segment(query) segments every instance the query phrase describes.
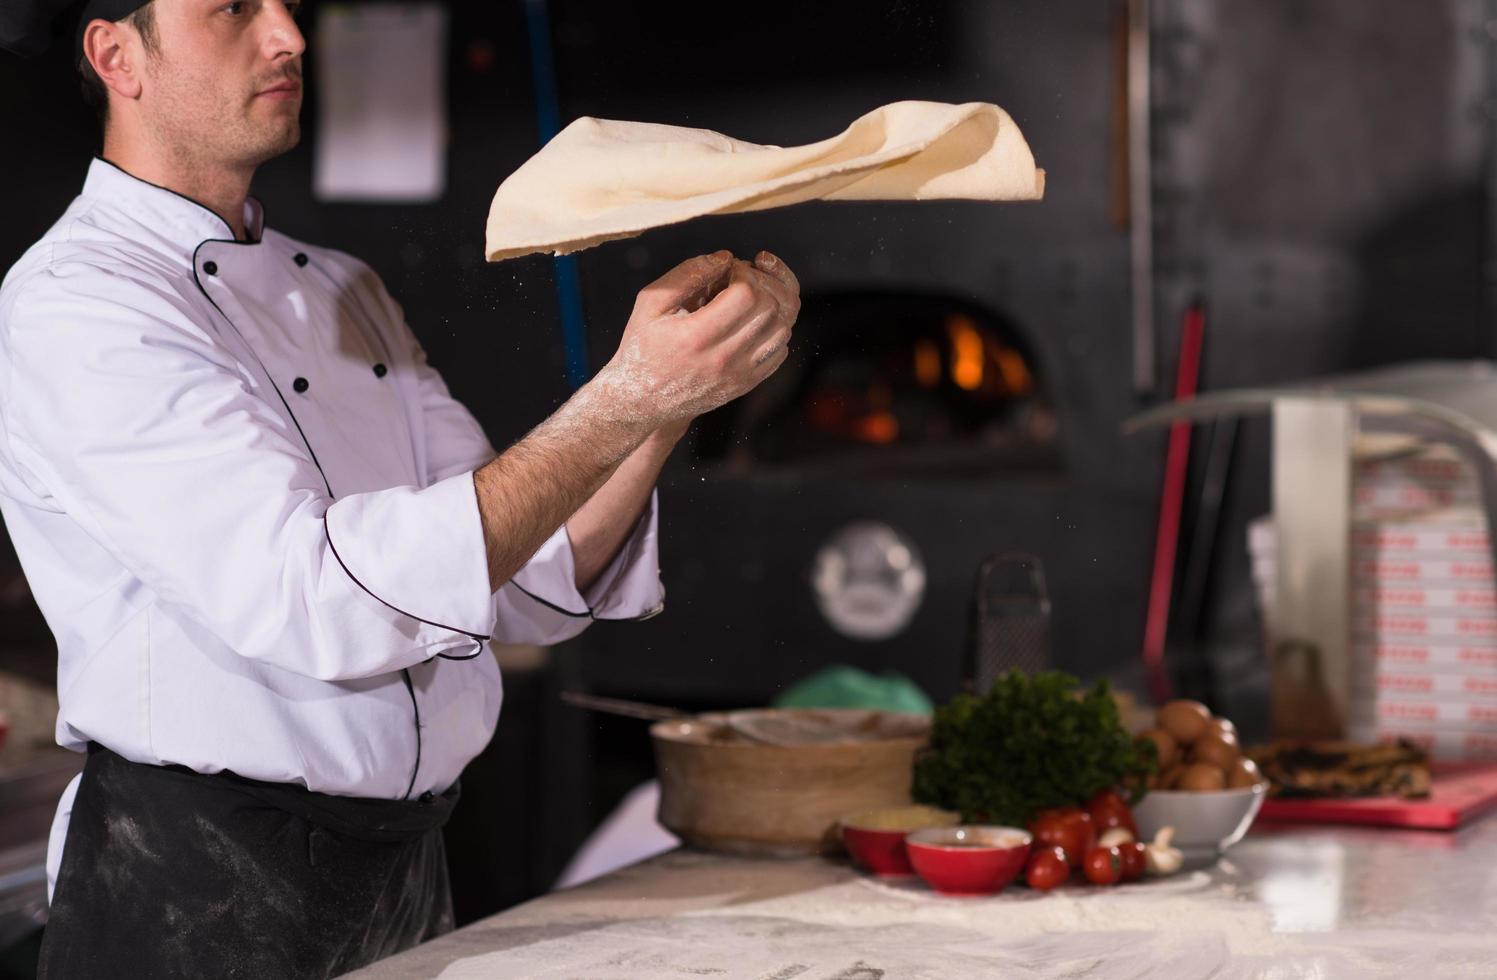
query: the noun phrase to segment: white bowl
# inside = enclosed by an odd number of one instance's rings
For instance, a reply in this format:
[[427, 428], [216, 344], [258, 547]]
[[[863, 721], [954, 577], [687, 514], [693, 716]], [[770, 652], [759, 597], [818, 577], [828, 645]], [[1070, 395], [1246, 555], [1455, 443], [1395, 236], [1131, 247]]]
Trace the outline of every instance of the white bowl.
[[1150, 842], [1161, 828], [1168, 826], [1176, 828], [1172, 844], [1181, 850], [1188, 861], [1213, 858], [1243, 837], [1257, 815], [1266, 796], [1266, 783], [1247, 788], [1212, 791], [1153, 790], [1132, 810], [1141, 841]]

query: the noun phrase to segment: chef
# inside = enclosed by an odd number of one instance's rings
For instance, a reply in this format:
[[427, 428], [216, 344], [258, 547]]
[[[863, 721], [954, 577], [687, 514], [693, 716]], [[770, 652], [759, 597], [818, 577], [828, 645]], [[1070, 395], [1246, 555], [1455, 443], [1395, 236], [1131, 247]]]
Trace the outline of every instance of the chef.
[[489, 641], [552, 644], [575, 635], [595, 619], [640, 619], [661, 610], [654, 481], [692, 418], [750, 390], [781, 365], [800, 301], [795, 276], [768, 252], [747, 263], [724, 252], [685, 261], [639, 293], [617, 353], [589, 384], [515, 445], [497, 455], [472, 415], [451, 397], [375, 272], [354, 257], [277, 234], [248, 190], [256, 167], [298, 143], [304, 43], [290, 0], [88, 0], [80, 13], [57, 0], [6, 0], [0, 15], [0, 47], [35, 54], [67, 17], [84, 83], [104, 115], [103, 151], [62, 219], [11, 268], [0, 288], [0, 513], [59, 647], [59, 743], [89, 755], [59, 809], [48, 857], [53, 902], [42, 955], [43, 977], [320, 977], [340, 974], [452, 928], [440, 829], [457, 799], [457, 776], [494, 733], [502, 689]]

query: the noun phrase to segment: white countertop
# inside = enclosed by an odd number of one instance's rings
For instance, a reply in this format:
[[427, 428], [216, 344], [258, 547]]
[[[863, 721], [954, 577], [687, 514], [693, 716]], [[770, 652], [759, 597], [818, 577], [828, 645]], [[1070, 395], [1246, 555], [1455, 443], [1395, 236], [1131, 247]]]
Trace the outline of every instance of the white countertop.
[[1072, 884], [1046, 895], [1016, 886], [988, 899], [935, 896], [917, 882], [884, 882], [864, 876], [847, 865], [819, 859], [753, 861], [678, 850], [569, 891], [553, 893], [350, 975], [361, 980], [504, 978], [615, 980], [662, 977], [752, 978], [760, 980], [897, 980], [907, 978], [998, 977], [1332, 978], [1497, 976], [1497, 816], [1453, 833], [1354, 828], [1261, 826], [1217, 863], [1168, 878], [1106, 888]]

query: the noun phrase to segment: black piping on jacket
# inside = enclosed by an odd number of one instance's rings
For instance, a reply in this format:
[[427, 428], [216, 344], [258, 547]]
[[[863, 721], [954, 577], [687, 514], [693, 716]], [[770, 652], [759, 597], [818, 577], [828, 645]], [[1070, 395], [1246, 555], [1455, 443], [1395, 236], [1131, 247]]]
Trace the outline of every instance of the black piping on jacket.
[[[325, 471], [298, 420], [271, 373], [253, 346], [203, 286], [198, 274], [197, 254], [206, 244], [255, 245], [259, 242], [243, 242], [233, 239], [204, 239], [194, 250], [191, 262], [194, 282], [202, 294], [234, 332], [246, 349], [254, 356], [264, 375], [279, 398], [308, 452], [311, 460], [318, 471], [330, 499], [337, 500]], [[338, 554], [324, 516], [323, 523], [327, 542], [340, 567], [359, 588], [389, 608], [420, 622], [461, 634], [475, 641], [475, 652], [459, 657], [437, 654], [443, 659], [470, 660], [480, 656], [489, 637], [433, 622], [400, 609], [373, 592], [354, 575]], [[401, 675], [412, 705], [415, 737], [415, 760], [403, 798], [409, 799], [418, 777], [422, 752], [422, 738], [419, 705], [409, 668], [402, 668]]]
[[[225, 239], [205, 239], [194, 248], [191, 263], [194, 283], [204, 297], [230, 327], [255, 360], [277, 396], [306, 448], [331, 500], [337, 499], [326, 473], [298, 419], [273, 376], [253, 346], [205, 288], [198, 274], [197, 255], [206, 244], [220, 244], [242, 246], [260, 245], [262, 241], [243, 241], [232, 237]], [[468, 662], [482, 655], [485, 643], [491, 640], [491, 636], [474, 633], [417, 616], [389, 602], [363, 584], [340, 557], [324, 518], [324, 532], [331, 552], [349, 579], [363, 591], [393, 611], [427, 625], [457, 633], [474, 641], [475, 647], [472, 653], [463, 655], [438, 654], [433, 658]], [[588, 606], [582, 613], [569, 610], [547, 600], [524, 588], [512, 577], [508, 584], [541, 606], [566, 617], [602, 621], [643, 621], [659, 613], [659, 608], [638, 616], [626, 617], [600, 617]], [[415, 760], [404, 798], [409, 798], [419, 773], [422, 745], [419, 705], [409, 668], [402, 668], [401, 675], [412, 704], [415, 735]], [[100, 156], [95, 158], [137, 181], [166, 192], [195, 205], [224, 224], [226, 230], [232, 234], [232, 227], [218, 214], [198, 201], [171, 189], [140, 179]], [[385, 350], [386, 363], [395, 364], [384, 338], [376, 334], [376, 342]], [[262, 228], [265, 222], [263, 205], [261, 205]]]

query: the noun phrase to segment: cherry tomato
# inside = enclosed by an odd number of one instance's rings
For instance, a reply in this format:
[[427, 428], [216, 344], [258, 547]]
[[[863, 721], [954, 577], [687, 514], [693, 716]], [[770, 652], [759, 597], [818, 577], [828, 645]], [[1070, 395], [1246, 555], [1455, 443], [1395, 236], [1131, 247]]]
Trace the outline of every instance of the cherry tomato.
[[1088, 803], [1086, 809], [1093, 822], [1096, 832], [1099, 836], [1107, 830], [1116, 827], [1121, 827], [1137, 838], [1137, 829], [1131, 811], [1126, 801], [1115, 789], [1104, 789], [1095, 794]]
[[1120, 881], [1129, 882], [1141, 879], [1145, 873], [1147, 866], [1147, 854], [1145, 845], [1137, 842], [1118, 845], [1121, 861], [1121, 868]]
[[1057, 846], [1037, 848], [1029, 857], [1025, 871], [1025, 879], [1030, 888], [1043, 891], [1048, 891], [1065, 883], [1069, 877], [1070, 867], [1064, 850]]
[[1096, 844], [1096, 833], [1090, 815], [1079, 807], [1065, 807], [1041, 811], [1031, 823], [1029, 829], [1037, 845], [1061, 847], [1065, 852], [1071, 867], [1079, 867], [1085, 855]]
[[1086, 857], [1084, 864], [1084, 872], [1088, 880], [1095, 884], [1109, 885], [1118, 882], [1121, 873], [1122, 861], [1119, 847], [1099, 847], [1091, 848]]

